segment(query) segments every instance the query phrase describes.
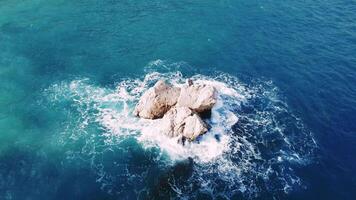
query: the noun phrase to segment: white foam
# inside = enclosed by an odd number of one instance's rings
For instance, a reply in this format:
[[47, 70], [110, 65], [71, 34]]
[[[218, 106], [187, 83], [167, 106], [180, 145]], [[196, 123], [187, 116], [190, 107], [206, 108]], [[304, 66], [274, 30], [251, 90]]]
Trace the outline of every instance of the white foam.
[[[134, 138], [141, 144], [144, 149], [158, 148], [162, 153], [168, 155], [169, 160], [175, 162], [189, 158], [193, 158], [197, 168], [192, 175], [192, 179], [199, 180], [205, 180], [206, 185], [201, 187], [213, 192], [214, 182], [208, 177], [212, 174], [217, 174], [217, 178], [225, 181], [231, 191], [238, 190], [244, 193], [253, 194], [258, 191], [256, 183], [251, 178], [262, 177], [267, 180], [274, 172], [270, 165], [281, 164], [278, 178], [282, 181], [283, 189], [287, 190], [296, 184], [300, 184], [300, 180], [293, 174], [293, 170], [284, 169], [282, 163], [291, 161], [301, 163], [306, 159], [303, 153], [311, 149], [299, 150], [293, 139], [284, 133], [284, 124], [279, 124], [276, 114], [280, 112], [286, 113], [302, 127], [298, 119], [289, 113], [284, 102], [280, 100], [276, 94], [276, 89], [270, 81], [265, 84], [249, 87], [241, 83], [237, 78], [224, 74], [219, 74], [213, 77], [198, 75], [192, 77], [193, 81], [200, 83], [214, 86], [218, 92], [218, 101], [212, 110], [211, 119], [207, 120], [211, 127], [208, 133], [202, 136], [198, 142], [187, 143], [183, 146], [177, 143], [177, 138], [170, 138], [155, 131], [154, 121], [150, 120], [139, 119], [131, 114], [141, 95], [159, 79], [165, 79], [174, 85], [180, 86], [186, 82], [183, 76], [179, 71], [163, 73], [154, 72], [152, 66], [149, 73], [142, 79], [127, 79], [118, 83], [116, 87], [112, 89], [95, 86], [87, 79], [77, 80], [55, 84], [45, 92], [53, 102], [70, 101], [82, 117], [77, 121], [79, 129], [70, 136], [74, 141], [81, 129], [86, 133], [86, 128], [93, 123], [98, 123], [103, 130], [103, 136], [107, 138], [106, 143], [110, 147], [113, 138]], [[284, 142], [281, 148], [273, 152], [275, 157], [269, 160], [264, 160], [257, 145], [270, 142], [268, 136], [274, 133]], [[315, 140], [309, 137], [308, 133], [303, 129], [299, 138], [305, 139], [305, 143]], [[267, 101], [266, 106], [261, 108], [254, 107], [253, 102], [260, 100]], [[241, 105], [250, 106], [252, 111], [246, 114], [242, 113]], [[95, 151], [95, 141], [88, 141], [86, 148], [91, 148]], [[244, 132], [238, 133], [232, 130], [237, 123]], [[173, 184], [178, 194], [184, 190]], [[150, 65], [162, 65], [162, 61], [156, 61]], [[101, 173], [107, 175], [101, 169]], [[164, 70], [168, 70], [167, 65]]]
[[[217, 104], [212, 111], [211, 126], [211, 130], [201, 138], [200, 142], [187, 143], [184, 147], [177, 143], [177, 138], [171, 138], [157, 133], [154, 127], [155, 122], [150, 120], [138, 119], [132, 115], [133, 107], [138, 100], [142, 92], [150, 86], [150, 83], [162, 78], [168, 80], [173, 84], [180, 87], [184, 81], [180, 73], [173, 73], [167, 76], [155, 72], [146, 75], [142, 82], [135, 80], [131, 82], [139, 86], [130, 91], [127, 90], [127, 84], [119, 84], [116, 90], [118, 94], [108, 94], [101, 97], [100, 101], [105, 102], [110, 101], [114, 104], [121, 101], [124, 107], [120, 110], [112, 108], [99, 109], [100, 113], [97, 119], [104, 128], [113, 134], [119, 135], [139, 132], [138, 141], [140, 141], [145, 148], [158, 147], [163, 151], [169, 155], [172, 160], [179, 160], [191, 157], [203, 162], [208, 162], [213, 160], [222, 155], [228, 149], [229, 137], [225, 132], [230, 130], [231, 128], [238, 120], [237, 116], [232, 112], [230, 107], [226, 105], [223, 98], [230, 97], [236, 103], [245, 100], [240, 94], [232, 88], [230, 88], [225, 84], [217, 81], [209, 80], [204, 80], [203, 77], [192, 77], [200, 83], [214, 86], [218, 91], [218, 100]], [[214, 135], [219, 135], [219, 141]], [[128, 131], [121, 131], [123, 130], [130, 130]]]

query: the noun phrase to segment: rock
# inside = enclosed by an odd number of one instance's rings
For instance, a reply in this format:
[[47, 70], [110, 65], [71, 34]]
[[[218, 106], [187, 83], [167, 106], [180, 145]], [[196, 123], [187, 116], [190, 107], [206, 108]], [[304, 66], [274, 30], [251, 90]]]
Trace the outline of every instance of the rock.
[[192, 86], [193, 84], [193, 82], [190, 78], [189, 80], [188, 78], [187, 83], [188, 86]]
[[180, 93], [179, 97], [177, 101], [177, 107], [188, 107], [194, 111], [198, 113], [202, 113], [208, 111], [210, 111], [215, 104], [216, 102], [215, 88], [211, 86], [205, 85], [194, 84], [190, 80], [187, 85], [182, 87]]
[[160, 80], [154, 86], [144, 93], [136, 107], [133, 114], [142, 118], [151, 119], [161, 118], [170, 108], [176, 104], [180, 93], [180, 88], [174, 87], [165, 83], [164, 81]]
[[157, 120], [155, 124], [158, 131], [171, 137], [178, 137], [180, 142], [184, 145], [185, 140], [193, 141], [199, 136], [207, 132], [208, 130], [208, 126], [201, 118], [206, 111], [210, 111], [216, 102], [215, 88], [207, 85], [194, 84], [192, 80], [188, 79], [186, 85], [181, 88], [171, 86], [160, 80], [151, 88], [144, 93], [140, 99], [134, 111], [134, 115], [141, 117], [141, 118], [152, 119], [163, 118]]
[[207, 132], [208, 131], [207, 126], [200, 117], [196, 114], [193, 115], [188, 117], [184, 120], [185, 127], [184, 125], [183, 135], [186, 139], [187, 138], [191, 141], [196, 139], [199, 136]]
[[158, 122], [158, 125], [160, 132], [165, 134], [171, 137], [183, 136], [191, 141], [195, 139], [199, 136], [207, 132], [207, 126], [199, 116], [187, 107], [173, 107], [164, 115], [163, 119]]

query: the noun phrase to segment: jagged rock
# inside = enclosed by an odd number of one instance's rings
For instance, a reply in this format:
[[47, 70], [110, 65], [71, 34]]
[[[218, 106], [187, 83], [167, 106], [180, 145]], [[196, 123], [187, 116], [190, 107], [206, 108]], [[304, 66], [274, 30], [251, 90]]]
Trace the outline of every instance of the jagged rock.
[[193, 140], [194, 140], [199, 136], [207, 132], [208, 130], [207, 126], [200, 117], [196, 114], [193, 115], [188, 117], [184, 120], [185, 125], [184, 130], [182, 135], [192, 141]]
[[210, 111], [215, 104], [216, 102], [215, 88], [211, 86], [207, 85], [204, 85], [194, 84], [190, 80], [187, 85], [182, 87], [180, 93], [179, 97], [177, 101], [177, 107], [188, 107], [194, 111], [198, 113], [207, 112], [205, 111]]
[[195, 139], [199, 136], [207, 132], [207, 126], [199, 116], [187, 107], [173, 107], [164, 115], [163, 119], [158, 122], [158, 127], [161, 132], [171, 137], [183, 136], [191, 141]]
[[188, 79], [186, 85], [181, 88], [171, 86], [162, 81], [158, 81], [154, 86], [144, 93], [134, 111], [134, 114], [142, 118], [151, 119], [163, 118], [158, 120], [155, 123], [158, 131], [171, 137], [178, 137], [183, 144], [186, 139], [193, 141], [199, 136], [207, 132], [208, 130], [207, 124], [203, 121], [199, 115], [207, 111], [210, 111], [216, 102], [215, 88], [207, 85], [194, 84], [192, 80]]
[[144, 93], [136, 107], [133, 114], [142, 118], [151, 119], [161, 118], [169, 109], [177, 103], [177, 100], [180, 93], [180, 88], [174, 87], [165, 83], [164, 81], [160, 80], [154, 86]]

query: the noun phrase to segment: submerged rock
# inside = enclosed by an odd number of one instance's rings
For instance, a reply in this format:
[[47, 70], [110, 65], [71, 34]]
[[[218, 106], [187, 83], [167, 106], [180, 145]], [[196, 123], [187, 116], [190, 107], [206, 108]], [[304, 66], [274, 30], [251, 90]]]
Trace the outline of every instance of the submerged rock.
[[211, 86], [194, 84], [191, 81], [187, 86], [183, 86], [181, 89], [180, 94], [177, 101], [177, 107], [188, 107], [194, 111], [198, 113], [202, 113], [205, 112], [210, 111], [215, 104], [216, 102], [215, 88]]
[[171, 86], [164, 82], [165, 81], [159, 80], [154, 86], [144, 93], [136, 107], [133, 114], [142, 118], [151, 119], [161, 118], [169, 109], [177, 103], [177, 100], [180, 93], [180, 88]]
[[191, 141], [195, 139], [199, 136], [207, 132], [207, 126], [199, 116], [187, 107], [173, 107], [165, 114], [162, 120], [157, 123], [158, 128], [160, 132], [167, 135], [171, 137], [183, 136]]

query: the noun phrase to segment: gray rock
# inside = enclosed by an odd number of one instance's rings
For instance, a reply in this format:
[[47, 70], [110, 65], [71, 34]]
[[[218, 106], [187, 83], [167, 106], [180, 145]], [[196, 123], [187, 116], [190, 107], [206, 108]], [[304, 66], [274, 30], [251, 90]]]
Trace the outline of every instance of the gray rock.
[[158, 120], [155, 123], [158, 131], [171, 137], [178, 137], [183, 145], [185, 140], [193, 141], [199, 136], [209, 131], [207, 125], [198, 114], [206, 111], [210, 111], [216, 102], [215, 88], [207, 85], [194, 84], [189, 78], [186, 85], [181, 88], [171, 86], [160, 80], [151, 88], [144, 93], [140, 99], [134, 111], [134, 115], [141, 117], [141, 118], [152, 119], [163, 118]]
[[199, 116], [187, 107], [173, 107], [165, 114], [162, 120], [157, 123], [159, 129], [161, 133], [165, 134], [171, 137], [183, 136], [191, 141], [195, 139], [199, 136], [207, 132], [207, 126]]
[[144, 93], [140, 99], [138, 104], [137, 104], [133, 114], [142, 118], [151, 119], [161, 118], [167, 111], [177, 103], [177, 100], [180, 93], [180, 88], [174, 87], [168, 84], [161, 80], [160, 80], [151, 88]]
[[190, 83], [182, 87], [180, 93], [179, 97], [177, 101], [177, 107], [188, 107], [194, 111], [198, 113], [201, 113], [206, 111], [210, 111], [215, 104], [216, 102], [216, 96], [215, 92], [216, 92], [214, 87], [206, 85], [193, 84], [192, 82], [188, 82]]
[[203, 121], [197, 114], [193, 114], [192, 116], [187, 117], [184, 121], [184, 126], [182, 135], [186, 138], [187, 138], [191, 141], [195, 140], [197, 137], [207, 132], [208, 131], [207, 126]]

